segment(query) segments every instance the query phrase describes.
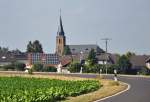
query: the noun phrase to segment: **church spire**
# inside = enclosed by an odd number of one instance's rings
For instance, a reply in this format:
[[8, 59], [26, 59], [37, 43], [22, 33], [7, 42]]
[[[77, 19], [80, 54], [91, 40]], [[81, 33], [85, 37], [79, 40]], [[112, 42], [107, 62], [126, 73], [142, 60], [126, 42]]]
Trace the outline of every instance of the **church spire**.
[[60, 9], [60, 14], [59, 23], [57, 35], [64, 36], [64, 32], [62, 22], [61, 14], [61, 10]]
[[58, 30], [56, 38], [56, 54], [58, 54], [60, 56], [64, 55], [63, 54], [66, 43], [66, 39], [63, 28], [61, 15], [61, 11], [60, 9], [60, 14], [59, 23]]

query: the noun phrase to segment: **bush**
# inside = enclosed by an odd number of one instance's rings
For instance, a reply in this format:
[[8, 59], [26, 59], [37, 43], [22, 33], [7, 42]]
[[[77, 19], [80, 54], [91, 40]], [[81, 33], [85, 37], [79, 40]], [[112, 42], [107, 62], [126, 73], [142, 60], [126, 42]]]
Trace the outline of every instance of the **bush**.
[[11, 64], [3, 66], [4, 69], [7, 70], [14, 70], [15, 68], [13, 64]]
[[81, 66], [81, 64], [76, 62], [75, 62], [70, 65], [68, 70], [71, 72], [75, 73], [76, 72], [80, 72]]
[[20, 71], [24, 71], [25, 70], [25, 66], [27, 66], [23, 63], [17, 62], [12, 62], [12, 63], [7, 65], [1, 66], [0, 70], [7, 70], [5, 71], [9, 70], [11, 71], [15, 70]]
[[13, 64], [15, 68], [15, 70], [21, 71], [24, 71], [26, 66], [24, 63], [16, 62]]
[[57, 69], [54, 67], [49, 66], [45, 66], [43, 69], [44, 72], [57, 72]]
[[33, 68], [32, 66], [33, 71], [35, 71], [42, 72], [44, 67], [43, 64], [37, 63], [38, 64], [33, 64]]
[[115, 68], [118, 72], [116, 73], [119, 73], [118, 65], [114, 64], [112, 65], [108, 65], [108, 66], [107, 70], [108, 68], [107, 72], [110, 74], [114, 74], [114, 72]]
[[31, 68], [29, 69], [28, 70], [28, 74], [31, 74], [29, 75], [33, 74], [33, 69]]
[[150, 75], [150, 69], [146, 68], [148, 67], [144, 67], [140, 69], [138, 73], [138, 74], [145, 75]]
[[96, 65], [91, 65], [87, 64], [89, 65], [84, 65], [83, 68], [83, 72], [86, 73], [100, 73], [100, 69], [104, 68], [103, 67], [103, 65], [95, 64]]
[[[94, 64], [96, 65], [84, 65], [83, 68], [83, 72], [86, 73], [100, 73], [100, 68], [102, 71], [101, 73], [106, 73], [106, 65], [98, 64]], [[114, 74], [114, 69], [117, 69], [118, 71], [118, 69], [117, 65], [107, 65], [107, 73], [112, 74]]]

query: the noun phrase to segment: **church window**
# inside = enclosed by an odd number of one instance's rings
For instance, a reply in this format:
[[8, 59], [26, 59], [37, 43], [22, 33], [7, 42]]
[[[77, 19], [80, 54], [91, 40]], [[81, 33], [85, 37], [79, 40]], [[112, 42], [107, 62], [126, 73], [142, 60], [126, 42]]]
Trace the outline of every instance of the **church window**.
[[61, 39], [59, 39], [59, 45], [61, 43]]

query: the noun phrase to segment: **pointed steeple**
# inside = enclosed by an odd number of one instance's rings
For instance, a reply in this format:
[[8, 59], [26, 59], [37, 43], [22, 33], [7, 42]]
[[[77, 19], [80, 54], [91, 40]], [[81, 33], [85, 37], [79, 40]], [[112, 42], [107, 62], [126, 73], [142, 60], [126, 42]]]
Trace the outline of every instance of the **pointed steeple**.
[[60, 16], [58, 29], [57, 35], [64, 36], [64, 32], [62, 22], [61, 13], [61, 9], [60, 12]]
[[66, 45], [66, 39], [65, 34], [63, 28], [61, 15], [61, 11], [60, 9], [60, 14], [59, 23], [58, 30], [56, 38], [56, 54], [59, 54], [57, 55], [62, 56], [64, 51], [64, 49]]

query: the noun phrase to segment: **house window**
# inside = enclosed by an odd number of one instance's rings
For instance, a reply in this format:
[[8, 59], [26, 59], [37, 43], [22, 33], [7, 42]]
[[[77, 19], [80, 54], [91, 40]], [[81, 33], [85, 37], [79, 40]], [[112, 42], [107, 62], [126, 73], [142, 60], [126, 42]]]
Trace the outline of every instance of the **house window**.
[[73, 51], [75, 51], [74, 47], [72, 50]]
[[88, 48], [84, 49], [87, 50], [88, 50]]

